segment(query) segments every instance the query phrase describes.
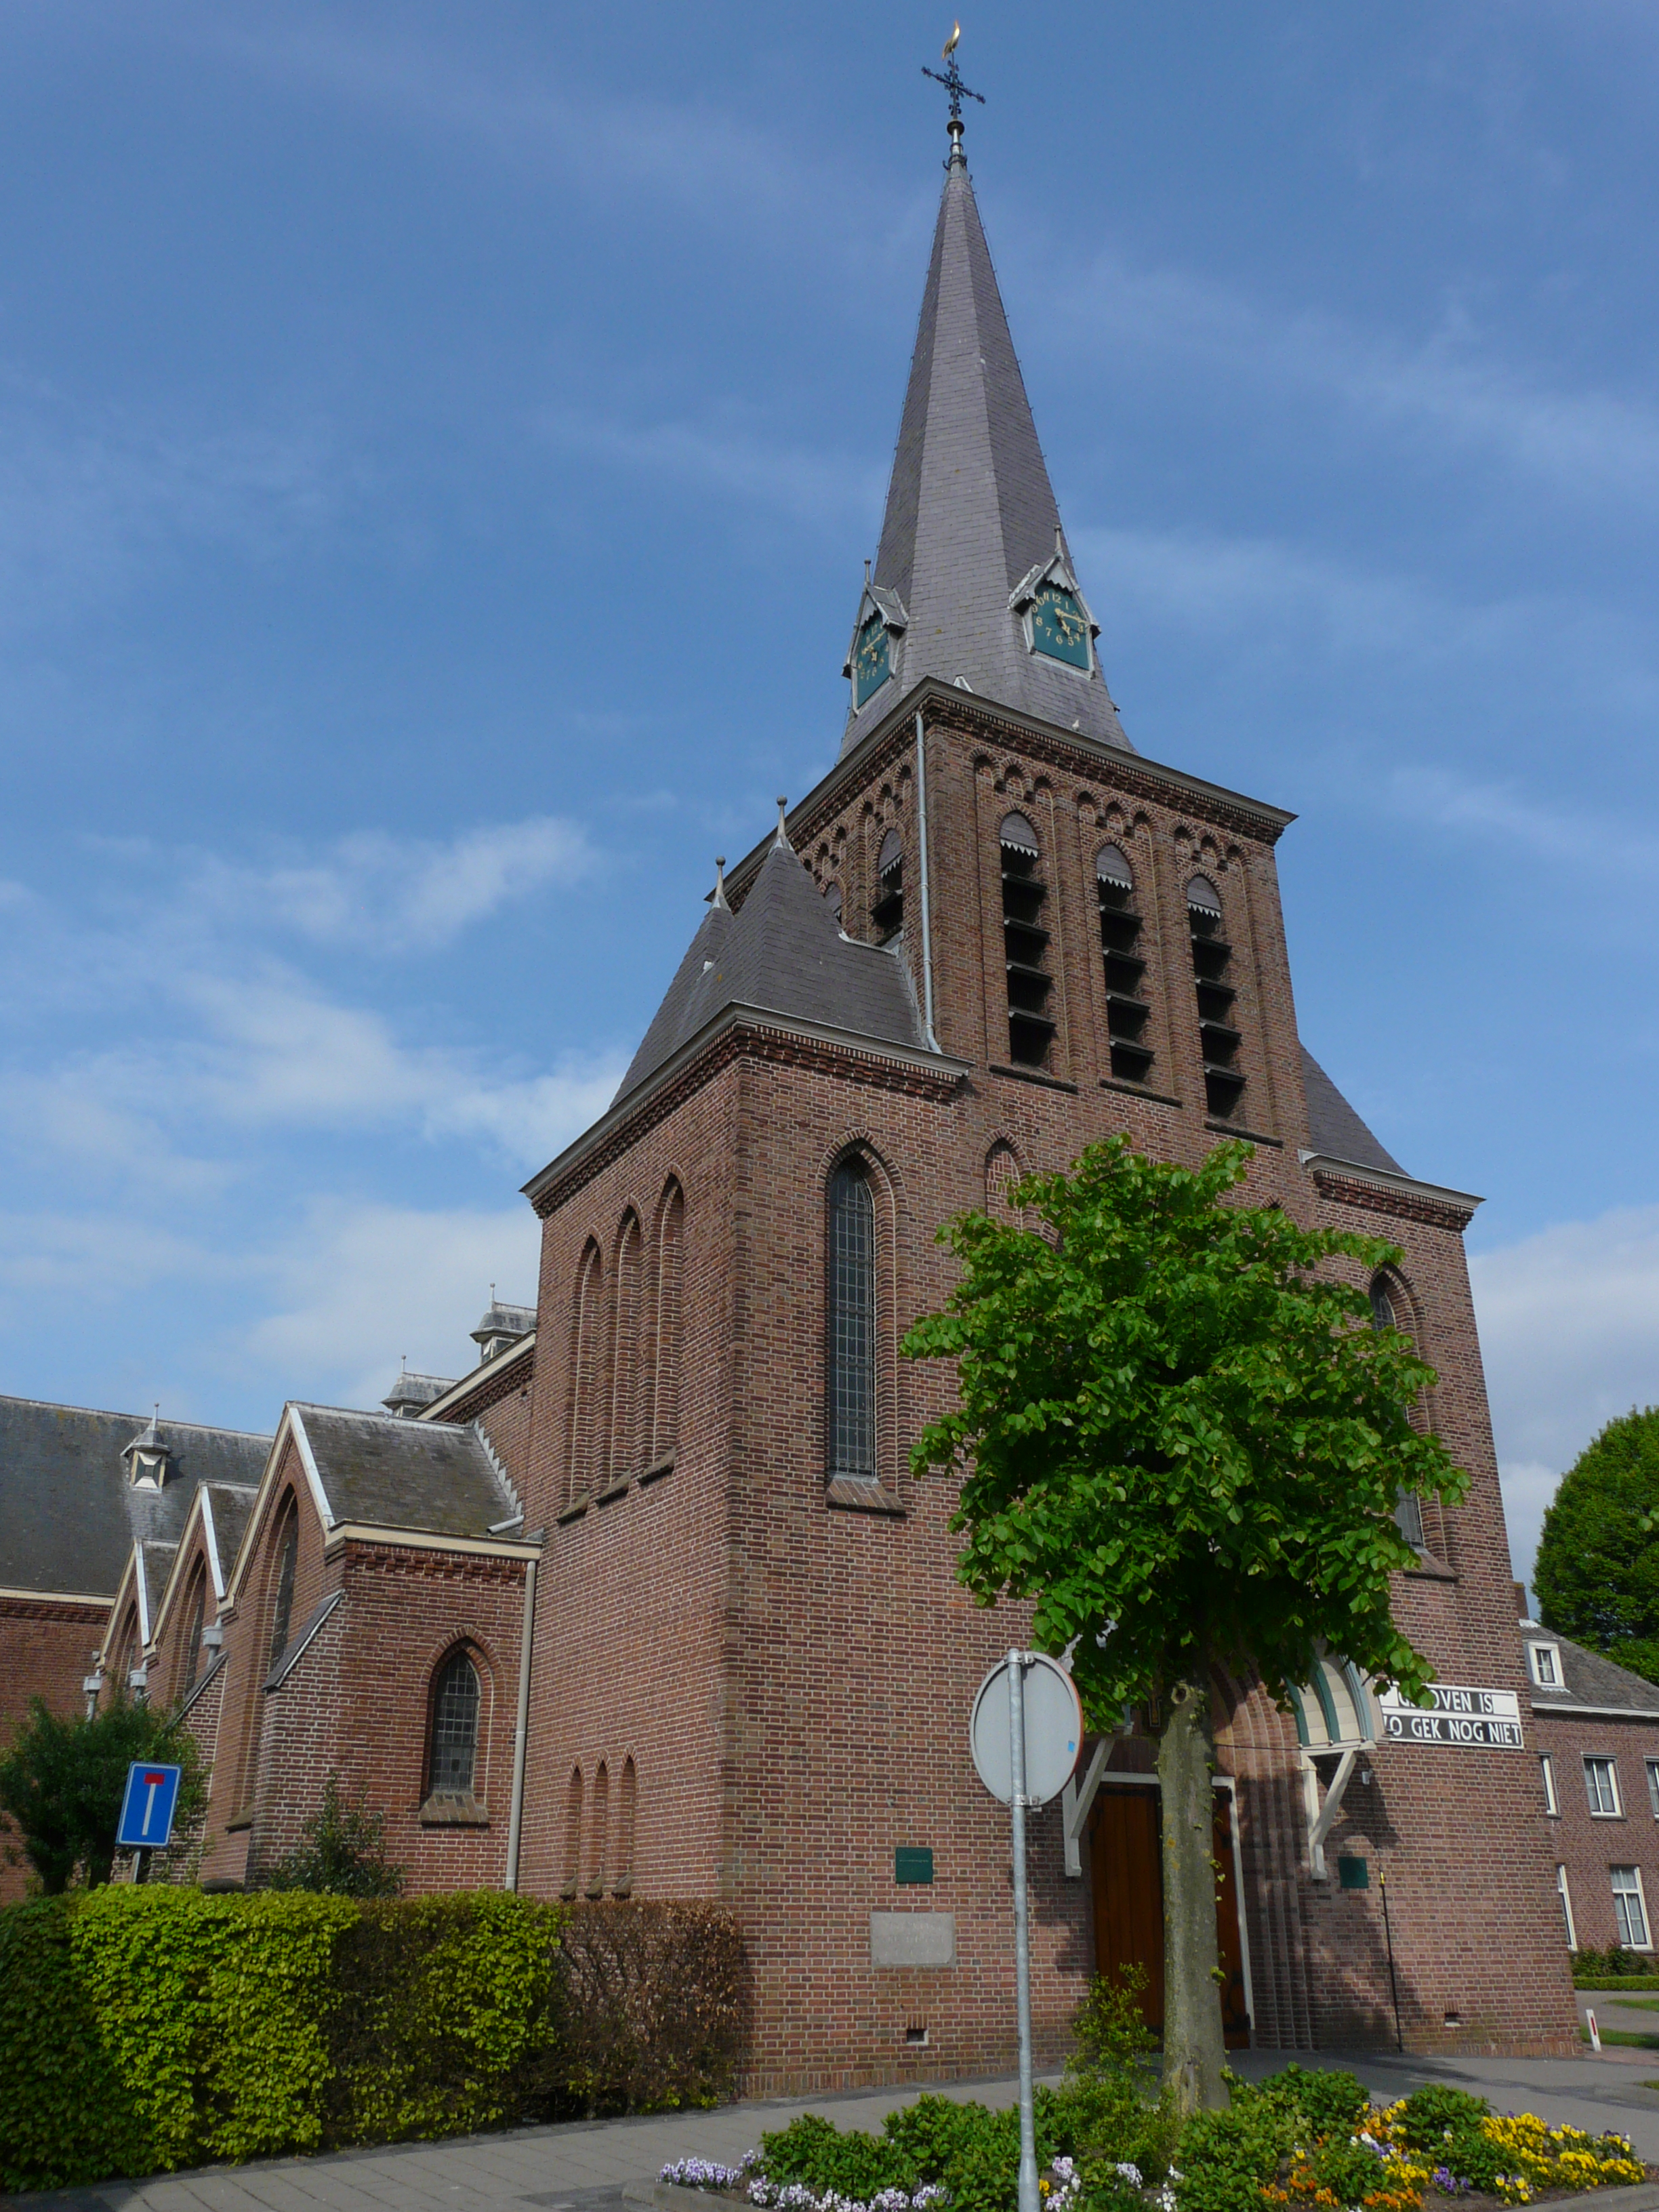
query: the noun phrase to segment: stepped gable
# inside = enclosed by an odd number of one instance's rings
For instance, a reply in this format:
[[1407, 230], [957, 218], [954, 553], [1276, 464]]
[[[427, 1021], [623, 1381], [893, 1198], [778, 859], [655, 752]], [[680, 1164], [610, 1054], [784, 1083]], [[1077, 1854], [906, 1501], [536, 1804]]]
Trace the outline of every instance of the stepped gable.
[[270, 1449], [270, 1437], [163, 1419], [155, 1425], [156, 1439], [167, 1451], [167, 1479], [159, 1489], [140, 1488], [130, 1481], [122, 1453], [147, 1426], [147, 1417], [0, 1396], [0, 1588], [42, 1593], [114, 1596], [136, 1543], [178, 1543], [198, 1485], [204, 1481], [257, 1486]]
[[947, 167], [877, 557], [858, 619], [878, 609], [889, 620], [898, 679], [851, 711], [842, 749], [848, 751], [923, 677], [957, 683], [995, 702], [1131, 750], [1097, 662], [1085, 676], [1030, 651], [1011, 598], [1032, 573], [1060, 556], [1069, 573], [1072, 563], [958, 136]]
[[1314, 1152], [1353, 1164], [1401, 1174], [1406, 1172], [1373, 1133], [1304, 1046], [1300, 1048], [1311, 1141]]
[[295, 1407], [312, 1451], [331, 1519], [335, 1523], [356, 1523], [453, 1536], [486, 1538], [519, 1506], [475, 1428], [402, 1419], [395, 1416], [306, 1405]]
[[[925, 1038], [906, 971], [896, 951], [866, 945], [846, 937], [799, 859], [779, 833], [735, 916], [721, 908], [706, 917], [617, 1096], [625, 1097], [718, 1014], [736, 1005], [878, 1041], [924, 1050]], [[717, 942], [709, 931], [719, 912], [726, 919]]]

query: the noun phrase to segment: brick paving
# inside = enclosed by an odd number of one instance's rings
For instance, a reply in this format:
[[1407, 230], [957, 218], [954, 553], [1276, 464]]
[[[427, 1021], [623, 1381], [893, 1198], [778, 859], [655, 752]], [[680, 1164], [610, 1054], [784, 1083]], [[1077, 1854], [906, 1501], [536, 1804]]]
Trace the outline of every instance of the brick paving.
[[[875, 2127], [888, 2111], [915, 2098], [914, 2087], [744, 2103], [706, 2112], [556, 2124], [432, 2144], [407, 2145], [206, 2169], [135, 2182], [117, 2181], [12, 2200], [33, 2212], [623, 2212], [623, 2189], [653, 2179], [665, 2161], [689, 2154], [732, 2162], [767, 2131], [805, 2111], [822, 2112], [843, 2126]], [[1427, 2080], [1445, 2081], [1488, 2096], [1498, 2111], [1536, 2109], [1553, 2122], [1627, 2133], [1647, 2160], [1659, 2163], [1659, 2091], [1647, 2086], [1646, 2073], [1659, 2080], [1659, 2053], [1625, 2051], [1579, 2059], [1437, 2058], [1302, 2054], [1305, 2065], [1351, 2066], [1378, 2096], [1395, 2096]], [[945, 2094], [1002, 2106], [1012, 2102], [1017, 2086], [1010, 2077], [940, 2086]], [[1259, 2079], [1285, 2063], [1290, 2053], [1234, 2053], [1238, 2071]]]

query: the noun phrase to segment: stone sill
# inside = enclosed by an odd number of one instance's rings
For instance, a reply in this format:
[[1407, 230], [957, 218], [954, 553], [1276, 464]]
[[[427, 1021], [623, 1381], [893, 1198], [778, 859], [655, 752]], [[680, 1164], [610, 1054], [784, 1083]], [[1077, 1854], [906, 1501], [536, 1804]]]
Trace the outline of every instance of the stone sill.
[[1275, 1149], [1284, 1149], [1284, 1139], [1219, 1118], [1206, 1115], [1204, 1123], [1206, 1128], [1221, 1134], [1259, 1145], [1265, 1145]]
[[830, 1507], [896, 1517], [908, 1517], [901, 1500], [883, 1484], [844, 1475], [830, 1478], [826, 1485], [826, 1502]]
[[417, 1817], [422, 1827], [460, 1826], [485, 1827], [490, 1826], [487, 1804], [470, 1796], [455, 1793], [433, 1793], [421, 1807]]
[[1105, 1077], [1098, 1079], [1100, 1087], [1115, 1091], [1181, 1109], [1183, 1105], [1182, 1099], [1173, 1095], [1159, 1093], [1145, 1085], [1115, 1077]]
[[1075, 1095], [1079, 1094], [1079, 1087], [1076, 1083], [1055, 1076], [1038, 1068], [990, 1063], [988, 1072], [1000, 1076], [1011, 1078]]

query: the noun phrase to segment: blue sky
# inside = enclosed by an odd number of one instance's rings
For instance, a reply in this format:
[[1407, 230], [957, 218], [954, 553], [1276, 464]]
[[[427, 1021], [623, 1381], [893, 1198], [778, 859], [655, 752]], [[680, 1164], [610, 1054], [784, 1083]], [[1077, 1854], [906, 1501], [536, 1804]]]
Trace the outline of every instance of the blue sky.
[[[839, 666], [885, 482], [940, 177], [942, 102], [918, 74], [951, 26], [933, 8], [344, 4], [14, 4], [0, 7], [0, 1388], [264, 1428], [288, 1395], [372, 1403], [398, 1363], [454, 1373], [488, 1291], [532, 1295], [535, 1230], [517, 1185], [603, 1106], [696, 918], [715, 851], [740, 854], [833, 760], [845, 706]], [[1650, 921], [1659, 879], [1659, 402], [1654, 390], [1659, 15], [1637, 3], [1116, 4], [967, 16], [970, 162], [1045, 447], [1127, 731], [1145, 752], [1298, 810], [1279, 853], [1304, 1033], [1392, 1148], [1418, 1174], [1489, 1194], [1469, 1241], [1520, 1565], [1552, 1480], [1607, 1415], [1659, 1393], [1659, 1183], [1650, 1103], [1659, 1062]]]

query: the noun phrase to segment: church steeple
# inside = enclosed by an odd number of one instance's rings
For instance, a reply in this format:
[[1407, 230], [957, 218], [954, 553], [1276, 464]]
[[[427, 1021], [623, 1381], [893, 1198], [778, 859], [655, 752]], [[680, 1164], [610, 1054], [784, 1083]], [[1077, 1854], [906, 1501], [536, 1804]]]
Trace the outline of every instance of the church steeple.
[[854, 689], [843, 750], [848, 750], [922, 676], [960, 683], [989, 700], [1124, 747], [1127, 744], [1095, 655], [1094, 625], [1073, 572], [963, 152], [959, 88], [953, 88], [951, 149], [874, 571], [863, 592], [846, 671]]

